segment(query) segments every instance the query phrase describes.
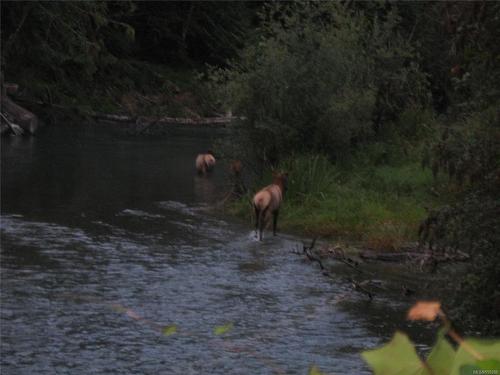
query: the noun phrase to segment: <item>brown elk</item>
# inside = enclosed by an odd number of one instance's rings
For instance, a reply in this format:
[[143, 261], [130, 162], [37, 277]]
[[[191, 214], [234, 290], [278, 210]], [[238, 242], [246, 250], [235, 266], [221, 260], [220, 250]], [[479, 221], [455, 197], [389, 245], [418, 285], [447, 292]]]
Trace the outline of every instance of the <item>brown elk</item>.
[[212, 171], [216, 163], [216, 160], [214, 156], [212, 151], [208, 150], [205, 154], [199, 154], [196, 159], [196, 163], [195, 163], [198, 174], [203, 175], [207, 174], [208, 172]]
[[232, 160], [229, 167], [232, 176], [233, 176], [236, 178], [240, 178], [241, 176], [242, 166], [242, 162], [239, 160]]
[[273, 183], [258, 191], [253, 198], [253, 203], [256, 219], [256, 230], [259, 234], [259, 240], [262, 240], [262, 232], [272, 214], [273, 217], [273, 235], [276, 235], [277, 219], [278, 219], [279, 209], [285, 192], [287, 188], [288, 178], [288, 173], [273, 173]]

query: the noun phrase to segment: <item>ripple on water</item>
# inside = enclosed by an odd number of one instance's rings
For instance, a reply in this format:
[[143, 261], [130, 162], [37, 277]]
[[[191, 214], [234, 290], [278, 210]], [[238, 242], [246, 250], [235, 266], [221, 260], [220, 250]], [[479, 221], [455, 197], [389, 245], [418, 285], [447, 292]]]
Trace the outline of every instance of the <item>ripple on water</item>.
[[156, 202], [156, 206], [160, 208], [165, 210], [179, 212], [185, 215], [193, 216], [196, 214], [197, 210], [196, 208], [190, 207], [187, 205], [183, 203], [176, 201], [159, 201], [161, 202]]
[[[5, 351], [1, 362], [7, 373], [52, 373], [56, 371], [80, 373], [127, 372], [156, 373], [163, 370], [174, 373], [201, 373], [271, 374], [276, 366], [291, 374], [305, 374], [313, 362], [325, 371], [346, 371], [362, 374], [368, 372], [355, 352], [366, 344], [367, 332], [331, 302], [332, 287], [315, 268], [304, 264], [300, 258], [290, 254], [296, 242], [278, 237], [268, 237], [262, 242], [250, 241], [247, 230], [239, 231], [222, 220], [207, 218], [201, 212], [189, 216], [198, 224], [191, 233], [182, 220], [173, 224], [185, 228], [184, 235], [189, 232], [190, 242], [167, 246], [161, 236], [128, 231], [116, 223], [94, 222], [84, 229], [27, 220], [9, 215], [2, 220], [2, 236], [15, 251], [8, 251], [7, 264], [3, 264], [4, 311], [1, 316]], [[20, 258], [15, 252], [28, 249], [57, 262], [57, 266], [42, 267], [45, 261], [39, 258], [37, 265], [27, 264], [20, 268], [13, 267]], [[230, 322], [235, 326], [224, 338], [214, 337], [213, 328]], [[178, 334], [167, 338], [158, 333], [158, 327], [171, 324], [179, 326]]]
[[117, 214], [117, 216], [127, 216], [138, 217], [144, 219], [154, 219], [165, 218], [165, 216], [160, 214], [154, 214], [150, 213], [140, 210], [129, 209], [125, 209]]

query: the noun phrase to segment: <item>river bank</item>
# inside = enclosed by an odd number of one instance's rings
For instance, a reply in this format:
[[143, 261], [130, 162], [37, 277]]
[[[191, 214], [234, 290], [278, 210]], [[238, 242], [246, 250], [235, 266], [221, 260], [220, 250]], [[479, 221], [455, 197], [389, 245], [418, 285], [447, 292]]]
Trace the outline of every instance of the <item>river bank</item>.
[[[42, 124], [74, 123], [112, 127], [132, 135], [148, 134], [157, 135], [168, 133], [165, 129], [171, 126], [225, 127], [233, 119], [231, 114], [224, 111], [209, 90], [207, 82], [201, 78], [201, 73], [194, 68], [187, 69], [175, 68], [159, 64], [152, 64], [141, 61], [129, 62], [129, 67], [134, 67], [132, 77], [125, 82], [114, 77], [109, 82], [99, 81], [89, 87], [76, 85], [69, 91], [59, 82], [43, 82], [33, 78], [28, 81], [23, 75], [5, 77], [10, 81], [2, 85], [3, 97], [33, 113], [40, 119]], [[33, 134], [35, 130], [26, 132]], [[5, 94], [5, 88], [9, 88]]]
[[[317, 237], [338, 241], [359, 242], [364, 248], [386, 251], [396, 251], [416, 242], [420, 225], [431, 209], [449, 199], [452, 193], [452, 188], [439, 179], [434, 179], [429, 169], [423, 169], [417, 160], [406, 160], [381, 164], [366, 161], [371, 157], [370, 150], [365, 150], [365, 159], [357, 158], [345, 164], [334, 164], [324, 157], [317, 155], [300, 155], [282, 162], [281, 169], [289, 171], [289, 187], [286, 193], [278, 224], [282, 230], [310, 237]], [[255, 182], [248, 195], [230, 204], [228, 208], [230, 212], [238, 216], [251, 219], [251, 212], [250, 202], [253, 192], [270, 183], [271, 175], [268, 171], [263, 177]]]

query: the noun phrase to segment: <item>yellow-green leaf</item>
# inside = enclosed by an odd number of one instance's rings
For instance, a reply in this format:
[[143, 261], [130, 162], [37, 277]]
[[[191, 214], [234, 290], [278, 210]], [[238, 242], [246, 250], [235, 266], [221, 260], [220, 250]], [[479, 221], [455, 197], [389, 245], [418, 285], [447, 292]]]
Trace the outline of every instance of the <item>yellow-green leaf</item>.
[[[496, 374], [500, 373], [500, 361], [494, 360], [482, 360], [484, 361], [479, 361], [474, 364], [467, 364], [460, 367], [460, 375], [488, 374]], [[490, 370], [488, 371], [482, 371], [484, 370]]]
[[224, 325], [215, 327], [214, 332], [215, 335], [221, 335], [226, 333], [233, 329], [233, 323], [229, 323]]
[[489, 359], [485, 360], [479, 361], [475, 364], [482, 370], [497, 370], [499, 374], [500, 372], [500, 360], [492, 359]]
[[177, 331], [177, 326], [175, 325], [169, 325], [164, 327], [163, 326], [162, 333], [163, 335], [168, 336], [175, 334]]
[[309, 370], [308, 375], [324, 375], [319, 369], [317, 366], [312, 366]]
[[387, 344], [378, 349], [366, 351], [361, 354], [363, 358], [373, 370], [375, 375], [430, 375], [421, 360], [418, 356], [412, 343], [406, 335], [397, 331], [392, 340]]
[[[460, 346], [457, 351], [453, 365], [453, 368], [451, 372], [452, 375], [459, 375], [462, 366], [474, 364], [479, 361], [492, 360], [500, 361], [500, 340], [478, 339], [466, 339]], [[481, 358], [477, 358], [478, 355]]]
[[427, 363], [434, 373], [440, 375], [446, 375], [450, 374], [456, 352], [448, 341], [445, 337], [446, 332], [445, 329], [441, 329], [438, 333], [437, 340], [429, 355], [427, 359]]
[[125, 313], [127, 310], [127, 308], [119, 304], [112, 304], [111, 307], [115, 312], [121, 313]]

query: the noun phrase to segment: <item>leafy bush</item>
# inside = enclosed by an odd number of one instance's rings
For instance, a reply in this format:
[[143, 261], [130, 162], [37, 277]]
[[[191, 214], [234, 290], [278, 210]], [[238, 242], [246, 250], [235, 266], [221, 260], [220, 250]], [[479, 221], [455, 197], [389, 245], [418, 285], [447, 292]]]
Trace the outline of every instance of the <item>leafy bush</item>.
[[[471, 259], [465, 273], [450, 275], [450, 283], [456, 286], [454, 317], [466, 329], [493, 334], [500, 334], [500, 296], [498, 292], [500, 288], [500, 257], [499, 253], [500, 243], [500, 151], [500, 93], [498, 83], [500, 79], [500, 70], [498, 62], [500, 58], [498, 21], [500, 16], [500, 4], [496, 2], [474, 3], [460, 2], [454, 4], [436, 3], [425, 9], [414, 8], [417, 20], [433, 18], [438, 21], [421, 30], [416, 26], [418, 38], [425, 42], [422, 49], [431, 77], [435, 84], [434, 92], [439, 92], [443, 103], [439, 107], [443, 112], [438, 121], [439, 137], [432, 144], [424, 159], [424, 165], [430, 166], [436, 176], [443, 176], [449, 179], [450, 186], [454, 191], [454, 197], [448, 204], [431, 211], [420, 230], [421, 240], [431, 246], [434, 251], [452, 253], [459, 250], [469, 253]], [[435, 36], [442, 29], [442, 39]]]
[[[358, 145], [385, 131], [381, 123], [387, 119], [396, 119], [409, 108], [420, 109], [428, 102], [426, 76], [420, 71], [417, 54], [407, 40], [398, 34], [397, 29], [400, 19], [396, 11], [389, 12], [383, 17], [368, 18], [364, 13], [335, 2], [315, 3], [290, 3], [270, 5], [262, 15], [261, 39], [243, 50], [239, 59], [232, 62], [229, 68], [213, 73], [212, 79], [223, 84], [221, 92], [228, 105], [236, 112], [247, 117], [245, 135], [262, 160], [273, 164], [292, 150], [299, 152], [323, 152], [336, 159], [342, 158]], [[404, 132], [415, 132], [416, 125], [411, 124]]]

